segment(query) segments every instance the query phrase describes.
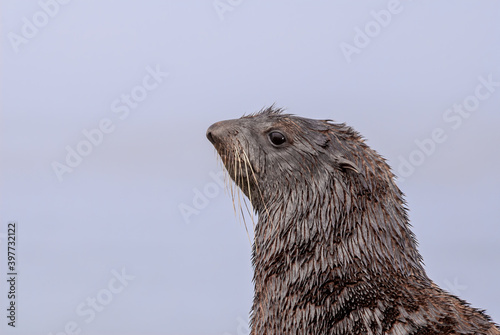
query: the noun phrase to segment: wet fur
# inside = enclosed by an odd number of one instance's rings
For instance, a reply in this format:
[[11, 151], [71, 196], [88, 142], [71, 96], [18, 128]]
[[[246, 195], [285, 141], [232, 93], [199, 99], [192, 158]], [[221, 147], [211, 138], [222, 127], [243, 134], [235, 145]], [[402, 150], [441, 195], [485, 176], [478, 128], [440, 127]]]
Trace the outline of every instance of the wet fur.
[[[271, 107], [258, 113], [233, 120], [218, 122], [208, 129], [207, 135], [217, 150], [230, 176], [249, 199], [258, 215], [253, 248], [253, 257], [255, 292], [251, 317], [251, 334], [500, 334], [498, 329], [484, 312], [471, 307], [464, 301], [440, 289], [426, 275], [414, 236], [410, 229], [403, 195], [394, 182], [394, 176], [383, 158], [367, 146], [359, 134], [343, 124], [335, 124], [327, 120], [314, 120], [293, 116]], [[273, 129], [285, 134], [287, 141], [284, 146], [274, 147], [267, 136]]]

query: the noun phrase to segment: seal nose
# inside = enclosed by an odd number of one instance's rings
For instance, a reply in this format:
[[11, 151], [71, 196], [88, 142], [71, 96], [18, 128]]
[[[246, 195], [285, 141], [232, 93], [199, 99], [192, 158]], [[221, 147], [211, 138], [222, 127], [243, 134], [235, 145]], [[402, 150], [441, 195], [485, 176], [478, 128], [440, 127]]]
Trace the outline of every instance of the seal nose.
[[220, 122], [218, 122], [213, 124], [207, 129], [206, 138], [213, 144], [217, 143], [216, 142], [217, 137], [217, 133], [220, 132]]
[[209, 129], [207, 131], [206, 136], [209, 141], [213, 144], [215, 143], [215, 141], [212, 135], [212, 132], [210, 131], [211, 127], [209, 127]]

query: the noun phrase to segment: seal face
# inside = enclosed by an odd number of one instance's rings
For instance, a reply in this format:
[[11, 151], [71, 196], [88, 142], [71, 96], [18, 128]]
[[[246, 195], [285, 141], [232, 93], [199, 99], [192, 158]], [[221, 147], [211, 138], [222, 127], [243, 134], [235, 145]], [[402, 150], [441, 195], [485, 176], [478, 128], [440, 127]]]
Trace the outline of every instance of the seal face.
[[230, 177], [249, 199], [258, 215], [252, 257], [254, 272], [255, 293], [251, 317], [251, 334], [500, 334], [500, 331], [487, 315], [437, 287], [426, 275], [414, 236], [410, 229], [404, 197], [394, 181], [394, 176], [384, 159], [366, 145], [358, 133], [344, 124], [336, 124], [328, 120], [315, 120], [284, 114], [282, 110], [271, 107], [254, 114], [234, 120], [216, 122], [207, 131], [207, 137], [216, 149]]

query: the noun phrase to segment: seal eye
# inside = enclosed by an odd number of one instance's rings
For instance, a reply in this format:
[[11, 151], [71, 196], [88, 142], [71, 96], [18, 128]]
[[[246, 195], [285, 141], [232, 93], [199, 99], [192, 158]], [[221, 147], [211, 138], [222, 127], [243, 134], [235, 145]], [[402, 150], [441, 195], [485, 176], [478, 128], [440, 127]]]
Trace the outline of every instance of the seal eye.
[[276, 131], [273, 131], [269, 133], [269, 138], [272, 144], [276, 145], [277, 146], [281, 145], [286, 142], [286, 139], [284, 135], [280, 132]]

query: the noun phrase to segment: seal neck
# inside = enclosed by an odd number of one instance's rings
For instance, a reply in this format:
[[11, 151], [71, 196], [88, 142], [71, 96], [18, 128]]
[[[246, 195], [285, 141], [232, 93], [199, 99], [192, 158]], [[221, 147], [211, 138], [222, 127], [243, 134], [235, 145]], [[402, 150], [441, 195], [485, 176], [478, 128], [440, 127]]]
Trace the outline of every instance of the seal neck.
[[[315, 315], [321, 315], [340, 323], [354, 308], [372, 307], [388, 299], [399, 299], [403, 287], [409, 305], [414, 297], [418, 297], [422, 289], [432, 289], [432, 283], [425, 274], [413, 235], [410, 230], [401, 192], [379, 198], [350, 189], [352, 185], [334, 184], [327, 187], [312, 187], [318, 192], [295, 194], [288, 197], [282, 194], [283, 201], [271, 202], [266, 210], [259, 213], [259, 220], [256, 228], [253, 255], [255, 294], [253, 310], [253, 319], [255, 334], [259, 334], [259, 329], [297, 329], [290, 325], [296, 323], [312, 324], [316, 322]], [[411, 309], [402, 303], [401, 307]]]
[[[271, 259], [271, 254], [287, 253], [322, 252], [331, 259], [329, 269], [348, 266], [355, 266], [362, 272], [390, 271], [401, 276], [419, 276], [427, 278], [422, 265], [422, 258], [418, 252], [416, 239], [411, 231], [403, 196], [395, 184], [390, 185], [382, 196], [380, 191], [370, 192], [359, 183], [347, 183], [332, 178], [327, 184], [304, 187], [299, 186], [295, 189], [306, 191], [289, 194], [276, 193], [273, 200], [264, 208], [258, 208], [259, 220], [255, 234], [256, 257], [263, 249], [266, 259]], [[268, 249], [272, 244], [273, 250]]]

